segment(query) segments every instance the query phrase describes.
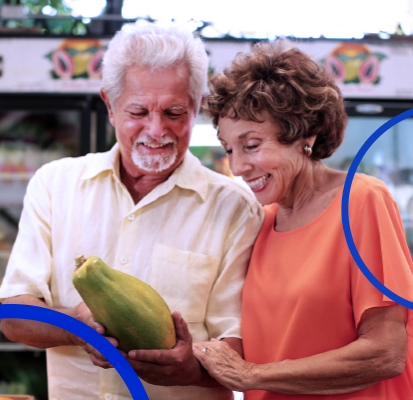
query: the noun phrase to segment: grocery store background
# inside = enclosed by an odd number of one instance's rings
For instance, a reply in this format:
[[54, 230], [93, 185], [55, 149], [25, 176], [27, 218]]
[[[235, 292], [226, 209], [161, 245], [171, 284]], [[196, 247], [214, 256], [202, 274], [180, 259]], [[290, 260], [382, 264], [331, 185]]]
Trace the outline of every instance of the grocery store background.
[[[238, 52], [247, 52], [258, 40], [272, 40], [284, 35], [327, 68], [336, 80], [345, 97], [349, 121], [344, 142], [335, 154], [324, 162], [328, 165], [341, 170], [347, 170], [359, 148], [374, 131], [393, 116], [413, 107], [413, 0], [310, 0], [256, 0], [252, 2], [219, 1], [199, 2], [189, 1], [83, 0], [0, 0], [0, 283], [17, 233], [24, 194], [29, 179], [40, 166], [55, 159], [109, 149], [115, 142], [114, 130], [109, 124], [105, 107], [99, 96], [102, 58], [109, 40], [124, 23], [137, 21], [141, 24], [172, 24], [186, 27], [203, 39], [210, 59], [210, 74], [221, 71]], [[358, 170], [376, 176], [386, 182], [397, 202], [401, 213], [410, 250], [413, 254], [413, 121], [409, 119], [395, 126], [380, 138], [367, 153]], [[17, 343], [11, 343], [0, 333], [0, 394], [32, 394], [39, 400], [47, 400], [45, 352]], [[208, 167], [231, 176], [226, 157], [216, 138], [216, 132], [206, 116], [198, 115], [189, 149]]]

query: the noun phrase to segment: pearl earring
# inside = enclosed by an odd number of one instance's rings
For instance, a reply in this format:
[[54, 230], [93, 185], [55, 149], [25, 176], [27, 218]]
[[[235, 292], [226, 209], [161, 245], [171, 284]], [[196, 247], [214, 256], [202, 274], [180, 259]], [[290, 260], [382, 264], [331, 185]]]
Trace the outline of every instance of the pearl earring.
[[307, 143], [304, 148], [304, 151], [306, 155], [310, 157], [312, 154], [312, 149]]

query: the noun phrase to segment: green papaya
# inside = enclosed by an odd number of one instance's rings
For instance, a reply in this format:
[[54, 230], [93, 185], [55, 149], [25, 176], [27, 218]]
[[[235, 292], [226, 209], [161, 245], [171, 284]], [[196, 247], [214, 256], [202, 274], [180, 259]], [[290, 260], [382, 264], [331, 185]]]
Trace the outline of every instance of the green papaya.
[[86, 259], [82, 256], [76, 259], [76, 269], [72, 275], [73, 284], [92, 313], [95, 320], [105, 327], [105, 335], [117, 339], [119, 349], [127, 352], [134, 349], [170, 349], [176, 345], [176, 337], [173, 319], [169, 308], [161, 296], [149, 285], [137, 278], [109, 267], [98, 257], [93, 256]]

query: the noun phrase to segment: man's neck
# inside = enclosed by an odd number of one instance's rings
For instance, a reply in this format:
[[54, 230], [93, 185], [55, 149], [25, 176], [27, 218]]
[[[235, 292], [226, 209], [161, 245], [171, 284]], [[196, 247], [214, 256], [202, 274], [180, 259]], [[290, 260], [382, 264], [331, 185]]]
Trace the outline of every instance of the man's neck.
[[122, 182], [126, 187], [132, 197], [134, 204], [136, 204], [156, 187], [167, 180], [172, 173], [156, 176], [146, 175], [142, 175], [135, 177], [128, 173], [122, 162], [120, 162], [120, 178]]

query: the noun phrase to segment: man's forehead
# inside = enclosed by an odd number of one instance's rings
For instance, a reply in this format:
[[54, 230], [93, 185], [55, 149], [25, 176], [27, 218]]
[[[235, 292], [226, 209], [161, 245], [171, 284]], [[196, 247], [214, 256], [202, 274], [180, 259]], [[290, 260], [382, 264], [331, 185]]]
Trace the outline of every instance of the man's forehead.
[[180, 86], [185, 85], [189, 85], [190, 76], [188, 68], [186, 65], [179, 65], [168, 67], [151, 69], [153, 68], [137, 67], [131, 67], [126, 69], [124, 77], [129, 84], [136, 84], [144, 86], [163, 88], [166, 82], [170, 83], [174, 83]]

